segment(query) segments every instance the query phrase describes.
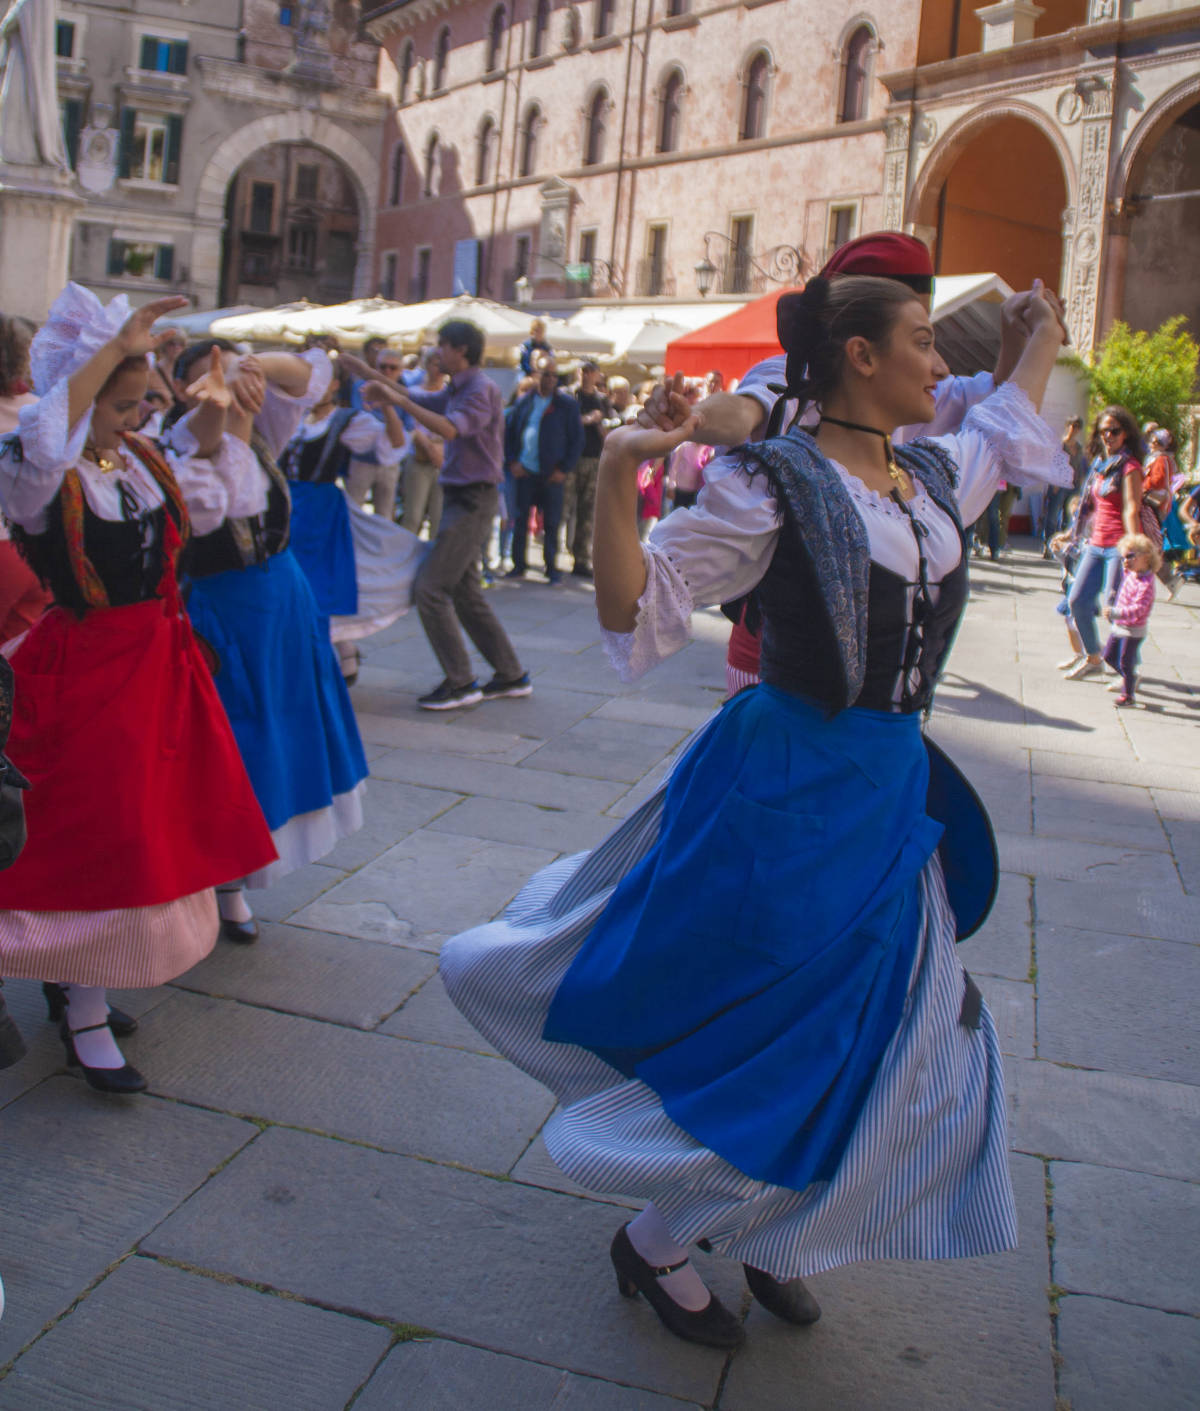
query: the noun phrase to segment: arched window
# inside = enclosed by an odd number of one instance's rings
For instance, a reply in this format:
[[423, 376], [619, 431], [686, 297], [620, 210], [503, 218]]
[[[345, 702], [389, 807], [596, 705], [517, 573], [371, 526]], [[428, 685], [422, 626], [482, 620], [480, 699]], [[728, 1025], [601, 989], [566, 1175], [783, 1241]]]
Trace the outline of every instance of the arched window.
[[436, 172], [438, 156], [439, 142], [438, 134], [434, 131], [428, 138], [425, 151], [425, 167], [423, 193], [424, 197], [432, 197], [436, 192]]
[[615, 13], [615, 0], [595, 0], [594, 25], [594, 38], [603, 38], [608, 36], [612, 33]]
[[683, 73], [678, 69], [674, 69], [668, 76], [662, 88], [661, 106], [657, 150], [665, 153], [677, 150], [679, 143], [682, 101], [684, 84]]
[[496, 131], [495, 122], [490, 114], [484, 117], [479, 129], [477, 142], [475, 182], [477, 186], [486, 185], [490, 180], [492, 168], [492, 158]]
[[414, 66], [414, 45], [411, 39], [405, 43], [402, 53], [398, 77], [398, 87], [397, 101], [402, 104], [407, 102], [410, 96], [409, 92]]
[[489, 73], [495, 72], [501, 67], [502, 51], [507, 19], [504, 5], [498, 5], [492, 14], [490, 23], [486, 67], [485, 71]]
[[846, 44], [843, 59], [843, 76], [841, 100], [839, 108], [839, 121], [851, 122], [863, 119], [867, 115], [868, 81], [872, 45], [874, 37], [869, 27], [863, 24], [853, 32]]
[[529, 56], [533, 59], [542, 55], [549, 25], [551, 6], [551, 0], [536, 0], [531, 32]]
[[444, 89], [445, 85], [447, 65], [451, 44], [451, 38], [449, 26], [444, 26], [439, 32], [436, 43], [433, 70], [432, 91], [438, 92]]
[[608, 90], [602, 87], [594, 93], [588, 108], [583, 161], [585, 166], [599, 165], [603, 160], [609, 99]]
[[389, 175], [388, 205], [397, 206], [401, 204], [403, 199], [403, 186], [405, 155], [405, 150], [403, 141], [399, 141], [394, 145]]
[[770, 63], [768, 55], [763, 51], [758, 51], [751, 59], [747, 66], [744, 87], [742, 119], [738, 139], [745, 141], [757, 139], [765, 135], [767, 91]]
[[519, 175], [523, 177], [530, 176], [537, 170], [537, 141], [542, 115], [538, 104], [532, 102], [526, 110], [520, 136]]

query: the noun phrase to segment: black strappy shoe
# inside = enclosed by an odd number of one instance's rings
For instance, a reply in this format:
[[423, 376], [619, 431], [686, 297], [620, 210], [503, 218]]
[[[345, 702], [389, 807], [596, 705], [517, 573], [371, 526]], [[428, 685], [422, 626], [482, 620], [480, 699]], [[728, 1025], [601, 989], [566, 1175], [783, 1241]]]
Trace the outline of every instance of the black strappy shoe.
[[[67, 997], [65, 989], [61, 985], [43, 981], [42, 990], [47, 1006], [49, 1020], [53, 1022], [60, 1022], [66, 1013]], [[136, 1032], [139, 1026], [137, 1019], [110, 1005], [108, 1009], [108, 1026], [113, 1034], [118, 1037], [126, 1037]]]
[[727, 1350], [738, 1347], [744, 1342], [745, 1332], [741, 1323], [713, 1294], [704, 1309], [696, 1311], [687, 1310], [673, 1300], [658, 1283], [658, 1279], [678, 1270], [689, 1262], [686, 1258], [675, 1265], [652, 1267], [637, 1253], [628, 1237], [627, 1226], [622, 1226], [614, 1238], [610, 1251], [620, 1293], [628, 1299], [643, 1294], [666, 1328], [678, 1337], [695, 1343]]
[[748, 1264], [743, 1264], [746, 1280], [753, 1296], [765, 1309], [781, 1319], [801, 1327], [817, 1322], [821, 1315], [820, 1305], [800, 1277], [782, 1281]]
[[146, 1078], [135, 1068], [126, 1062], [121, 1069], [94, 1068], [82, 1063], [75, 1048], [74, 1039], [75, 1034], [110, 1028], [107, 1023], [85, 1026], [77, 1030], [70, 1030], [64, 1017], [60, 1024], [60, 1034], [65, 1048], [68, 1067], [79, 1067], [89, 1086], [98, 1091], [115, 1094], [128, 1095], [144, 1092], [148, 1086]]

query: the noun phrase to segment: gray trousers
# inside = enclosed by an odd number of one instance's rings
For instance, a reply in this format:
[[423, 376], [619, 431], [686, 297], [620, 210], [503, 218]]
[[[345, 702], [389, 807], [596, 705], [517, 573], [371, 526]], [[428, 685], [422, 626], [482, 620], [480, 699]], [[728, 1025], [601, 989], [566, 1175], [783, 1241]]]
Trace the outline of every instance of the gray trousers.
[[524, 674], [519, 659], [496, 615], [484, 597], [480, 579], [480, 550], [497, 511], [499, 493], [497, 485], [480, 483], [464, 486], [443, 486], [444, 506], [438, 533], [415, 581], [415, 600], [426, 636], [451, 687], [465, 687], [475, 676], [459, 624], [499, 677], [508, 681]]
[[402, 526], [418, 535], [427, 516], [429, 521], [431, 540], [437, 537], [442, 511], [443, 493], [438, 481], [440, 469], [430, 462], [410, 456], [403, 461], [401, 474]]

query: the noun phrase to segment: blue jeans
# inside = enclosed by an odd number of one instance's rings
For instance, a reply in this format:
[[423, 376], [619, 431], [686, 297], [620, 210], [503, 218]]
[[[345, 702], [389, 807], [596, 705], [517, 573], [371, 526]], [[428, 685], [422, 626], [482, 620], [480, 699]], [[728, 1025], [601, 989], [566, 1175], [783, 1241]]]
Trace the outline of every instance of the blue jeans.
[[1121, 570], [1120, 552], [1117, 546], [1102, 548], [1089, 544], [1084, 547], [1078, 561], [1068, 598], [1071, 618], [1088, 655], [1094, 657], [1101, 655], [1097, 618], [1101, 593], [1106, 602], [1114, 598]]
[[1042, 518], [1042, 534], [1043, 544], [1047, 546], [1051, 537], [1062, 529], [1063, 514], [1067, 500], [1072, 492], [1069, 488], [1057, 487], [1049, 487], [1046, 492]]

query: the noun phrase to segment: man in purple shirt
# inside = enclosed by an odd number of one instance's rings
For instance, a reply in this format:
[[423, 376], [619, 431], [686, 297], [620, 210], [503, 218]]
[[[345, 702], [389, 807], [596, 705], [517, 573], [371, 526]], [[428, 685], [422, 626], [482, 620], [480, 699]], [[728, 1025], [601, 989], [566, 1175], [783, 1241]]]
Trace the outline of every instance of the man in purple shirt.
[[[445, 674], [441, 685], [417, 700], [422, 709], [450, 710], [488, 700], [531, 694], [532, 686], [501, 624], [483, 596], [479, 571], [480, 553], [497, 511], [503, 468], [504, 420], [499, 388], [482, 372], [483, 334], [474, 324], [454, 319], [439, 328], [437, 355], [450, 380], [439, 392], [424, 392], [379, 382], [369, 395], [388, 398], [423, 427], [444, 439], [444, 457], [439, 480], [445, 500], [438, 531], [415, 583], [415, 600], [427, 638]], [[481, 689], [475, 677], [459, 623], [495, 674]]]

